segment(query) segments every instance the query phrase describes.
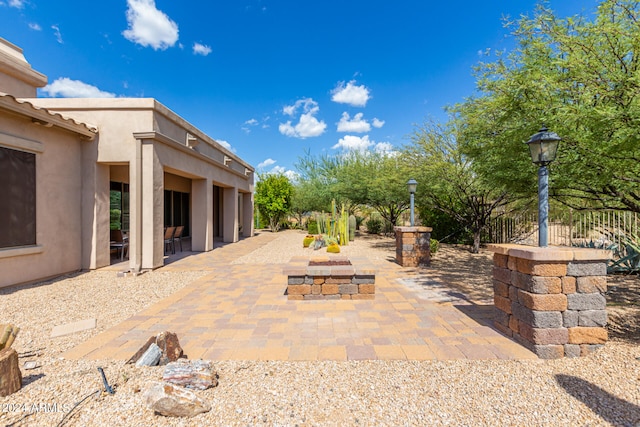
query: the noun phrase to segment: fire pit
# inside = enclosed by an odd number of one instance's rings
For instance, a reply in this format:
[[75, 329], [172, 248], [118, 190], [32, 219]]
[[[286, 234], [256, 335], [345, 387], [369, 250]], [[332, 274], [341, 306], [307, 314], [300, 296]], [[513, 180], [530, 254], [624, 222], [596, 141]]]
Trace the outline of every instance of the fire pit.
[[327, 256], [310, 258], [294, 257], [283, 273], [288, 276], [287, 295], [289, 300], [349, 299], [375, 299], [375, 272], [366, 259], [354, 257], [350, 259], [343, 256]]

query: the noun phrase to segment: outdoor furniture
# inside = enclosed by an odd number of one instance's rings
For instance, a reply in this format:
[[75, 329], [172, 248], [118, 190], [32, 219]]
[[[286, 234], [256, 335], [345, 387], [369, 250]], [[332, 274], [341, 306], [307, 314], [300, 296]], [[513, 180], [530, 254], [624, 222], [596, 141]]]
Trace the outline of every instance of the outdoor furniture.
[[120, 260], [123, 262], [125, 249], [128, 251], [129, 242], [128, 244], [128, 238], [122, 230], [110, 230], [110, 250], [116, 249], [116, 255], [120, 252]]
[[182, 244], [182, 235], [184, 228], [184, 226], [177, 226], [174, 235], [173, 239], [174, 251], [175, 254], [175, 243], [177, 240], [180, 244], [180, 249], [181, 253], [183, 251]]
[[167, 249], [168, 246], [171, 250], [171, 254], [175, 254], [175, 246], [174, 237], [176, 229], [177, 228], [172, 226], [165, 229], [164, 238], [165, 251], [166, 253]]

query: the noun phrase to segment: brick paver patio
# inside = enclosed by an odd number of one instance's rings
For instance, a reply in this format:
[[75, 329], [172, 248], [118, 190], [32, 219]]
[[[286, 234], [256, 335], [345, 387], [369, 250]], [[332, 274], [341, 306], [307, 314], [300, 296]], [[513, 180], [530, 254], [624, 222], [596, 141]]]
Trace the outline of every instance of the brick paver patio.
[[285, 294], [287, 279], [283, 272], [283, 264], [266, 265], [230, 264], [234, 260], [275, 239], [277, 235], [265, 233], [258, 236], [174, 261], [162, 269], [169, 270], [203, 270], [212, 272], [121, 323], [66, 352], [65, 358], [114, 359], [127, 360], [150, 336], [165, 330], [176, 332], [185, 353], [190, 359], [231, 360], [349, 360], [375, 359], [398, 360], [453, 359], [536, 359], [533, 353], [493, 329], [490, 325], [493, 307], [430, 302], [415, 289], [410, 289], [397, 280], [411, 272], [389, 261], [376, 262], [376, 297], [371, 300], [291, 301]]

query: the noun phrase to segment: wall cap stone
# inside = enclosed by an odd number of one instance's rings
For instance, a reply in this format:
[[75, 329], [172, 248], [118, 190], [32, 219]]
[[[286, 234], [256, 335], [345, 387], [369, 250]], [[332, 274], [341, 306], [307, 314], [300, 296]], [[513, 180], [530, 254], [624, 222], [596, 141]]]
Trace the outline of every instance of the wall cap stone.
[[610, 250], [557, 246], [540, 247], [514, 244], [490, 244], [486, 246], [488, 250], [498, 254], [511, 256], [530, 260], [539, 261], [606, 261], [610, 259], [612, 255]]
[[432, 232], [432, 227], [416, 226], [412, 227], [410, 226], [395, 226], [393, 231], [408, 232]]

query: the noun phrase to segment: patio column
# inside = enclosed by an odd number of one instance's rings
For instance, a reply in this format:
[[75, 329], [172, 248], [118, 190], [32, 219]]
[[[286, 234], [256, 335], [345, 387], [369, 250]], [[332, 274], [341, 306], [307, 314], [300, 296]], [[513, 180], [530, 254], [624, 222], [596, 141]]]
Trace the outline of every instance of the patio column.
[[254, 208], [253, 199], [253, 193], [242, 193], [242, 207], [243, 211], [242, 226], [242, 233], [243, 237], [251, 237], [254, 235], [253, 206]]
[[[83, 269], [94, 269], [110, 265], [109, 239], [110, 235], [110, 215], [109, 166], [95, 162], [95, 155], [89, 153], [90, 158], [84, 162], [94, 167], [83, 168], [82, 191], [82, 221], [81, 225], [82, 233], [82, 257], [81, 264]], [[87, 144], [87, 152], [94, 147]], [[88, 158], [83, 151], [83, 159]]]
[[164, 223], [163, 219], [164, 213], [164, 174], [162, 165], [159, 160], [155, 151], [155, 147], [151, 141], [144, 141], [142, 145], [142, 234], [142, 269], [154, 269], [163, 266], [164, 248]]
[[222, 223], [223, 227], [223, 241], [227, 243], [232, 242], [238, 242], [238, 190], [235, 186], [230, 188], [223, 188], [223, 219]]
[[209, 251], [213, 249], [213, 187], [207, 179], [194, 180], [192, 182], [192, 199], [191, 242], [193, 251]]

